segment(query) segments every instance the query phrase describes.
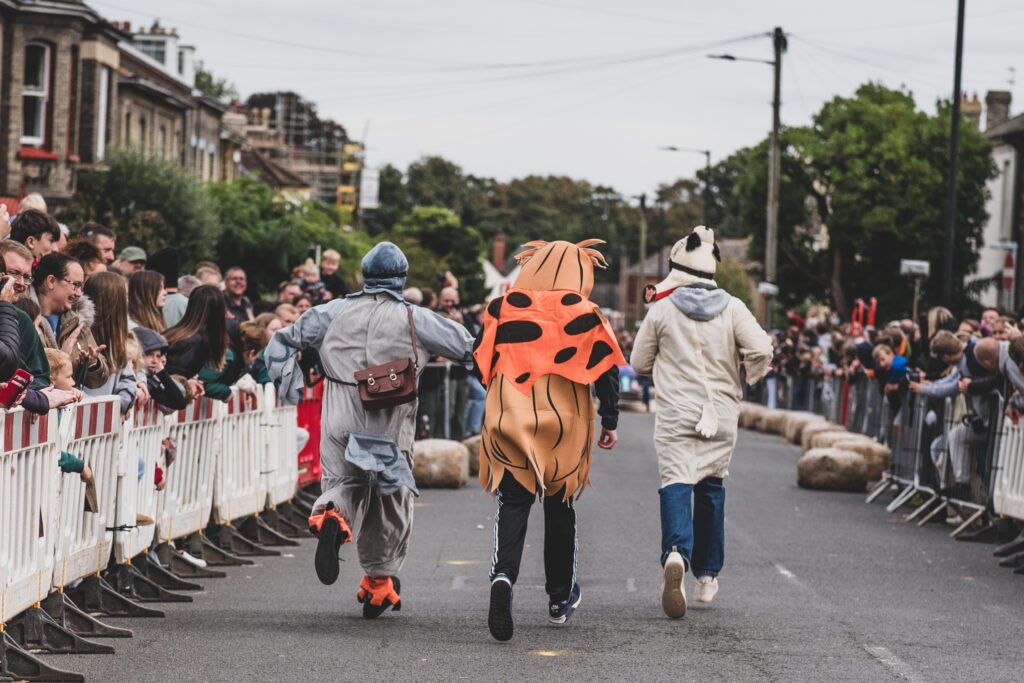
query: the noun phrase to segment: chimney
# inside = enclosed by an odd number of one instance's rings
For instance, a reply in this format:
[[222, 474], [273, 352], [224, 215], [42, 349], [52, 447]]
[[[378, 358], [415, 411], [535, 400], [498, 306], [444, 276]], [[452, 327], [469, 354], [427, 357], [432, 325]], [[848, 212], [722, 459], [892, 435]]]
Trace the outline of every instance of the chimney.
[[976, 131], [979, 130], [982, 111], [982, 105], [978, 98], [977, 93], [974, 94], [972, 99], [969, 101], [965, 92], [962, 99], [961, 109], [966, 123]]
[[985, 103], [987, 108], [986, 121], [986, 130], [989, 130], [1009, 120], [1009, 111], [1011, 100], [1011, 93], [1008, 91], [989, 91], [986, 96]]
[[129, 21], [124, 21], [121, 27], [125, 32], [130, 33], [131, 33], [131, 22]]
[[494, 238], [493, 243], [492, 258], [492, 262], [496, 269], [501, 272], [504, 266], [505, 258], [505, 236], [502, 234], [497, 234]]

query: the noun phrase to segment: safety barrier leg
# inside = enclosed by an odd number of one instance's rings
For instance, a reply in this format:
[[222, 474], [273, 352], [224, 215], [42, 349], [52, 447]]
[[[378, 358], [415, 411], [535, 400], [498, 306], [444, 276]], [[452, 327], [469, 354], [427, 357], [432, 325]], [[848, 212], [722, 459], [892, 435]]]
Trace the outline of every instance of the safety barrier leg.
[[938, 493], [932, 493], [931, 497], [911, 513], [904, 518], [904, 521], [908, 522], [912, 522], [925, 512], [928, 511], [935, 502], [941, 498]]
[[293, 499], [278, 506], [276, 511], [290, 523], [301, 531], [301, 537], [306, 537], [309, 526], [309, 514], [304, 514], [296, 505]]
[[74, 602], [90, 613], [97, 613], [107, 616], [150, 617], [165, 617], [164, 612], [140, 605], [119, 593], [99, 576], [90, 576], [83, 579], [79, 585], [67, 591]]
[[886, 508], [887, 512], [892, 513], [901, 507], [910, 500], [917, 491], [916, 487], [913, 485], [908, 485]]
[[279, 533], [290, 538], [305, 538], [309, 536], [305, 525], [297, 524], [287, 516], [279, 508], [287, 504], [282, 504], [282, 506], [275, 506], [267, 510], [262, 514], [261, 519]]
[[239, 532], [244, 536], [255, 543], [262, 545], [279, 546], [298, 546], [299, 543], [278, 532], [269, 525], [259, 516], [254, 514], [253, 516], [247, 518], [237, 527]]
[[889, 473], [885, 473], [880, 481], [875, 484], [868, 492], [865, 502], [866, 504], [870, 504], [889, 488], [898, 488], [898, 485]]
[[36, 605], [25, 610], [8, 622], [5, 632], [16, 641], [21, 648], [34, 652], [43, 652], [51, 654], [114, 654], [114, 647], [94, 642], [81, 637], [65, 628], [47, 614], [40, 606]]
[[153, 581], [144, 573], [130, 563], [116, 565], [116, 576], [112, 577], [116, 582], [117, 590], [123, 595], [137, 602], [193, 602], [193, 597], [170, 591]]
[[128, 638], [133, 637], [133, 632], [128, 629], [111, 626], [100, 621], [78, 607], [65, 593], [56, 592], [41, 602], [41, 606], [51, 618], [68, 630], [84, 637], [107, 637]]
[[235, 555], [246, 556], [279, 556], [281, 552], [261, 546], [240, 533], [232, 524], [217, 524], [208, 528], [210, 539], [222, 550]]
[[1024, 552], [1024, 532], [1023, 532], [1013, 540], [1001, 546], [994, 551], [993, 555], [997, 557], [1005, 557]]
[[207, 563], [213, 566], [234, 566], [253, 565], [254, 561], [223, 549], [204, 533], [195, 533], [186, 538], [184, 542], [186, 551], [195, 556], [203, 558]]
[[952, 538], [956, 538], [968, 528], [972, 524], [982, 516], [985, 512], [984, 508], [977, 509], [977, 510], [958, 527], [948, 535]]
[[52, 667], [20, 648], [14, 639], [9, 636], [5, 631], [0, 631], [0, 677], [16, 680], [45, 681], [63, 681], [84, 682], [84, 675], [59, 669]]
[[918, 522], [918, 527], [923, 527], [939, 514], [945, 510], [948, 503], [945, 498], [940, 498], [940, 504], [932, 509], [927, 515]]
[[156, 562], [145, 552], [133, 559], [133, 565], [141, 570], [150, 580], [166, 589], [173, 590], [200, 591], [204, 589], [200, 584], [186, 581]]
[[227, 576], [224, 572], [197, 566], [180, 557], [168, 543], [161, 543], [157, 549], [157, 554], [160, 561], [163, 565], [167, 567], [175, 574], [186, 577], [195, 578], [222, 578]]

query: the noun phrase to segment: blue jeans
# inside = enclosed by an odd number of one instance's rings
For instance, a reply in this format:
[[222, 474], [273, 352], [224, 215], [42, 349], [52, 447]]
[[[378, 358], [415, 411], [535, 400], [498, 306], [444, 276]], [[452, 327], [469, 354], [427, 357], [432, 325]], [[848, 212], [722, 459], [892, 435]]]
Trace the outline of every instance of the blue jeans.
[[662, 545], [661, 562], [663, 566], [674, 545], [685, 560], [687, 567], [692, 569], [695, 576], [717, 576], [724, 563], [724, 515], [725, 491], [722, 477], [709, 477], [696, 484], [673, 484], [659, 490], [662, 533]]
[[[481, 382], [471, 375], [468, 378], [468, 397], [465, 420], [465, 428], [468, 434], [477, 434], [481, 432], [482, 422], [486, 401], [486, 391]], [[461, 439], [465, 435], [453, 435], [453, 438]]]

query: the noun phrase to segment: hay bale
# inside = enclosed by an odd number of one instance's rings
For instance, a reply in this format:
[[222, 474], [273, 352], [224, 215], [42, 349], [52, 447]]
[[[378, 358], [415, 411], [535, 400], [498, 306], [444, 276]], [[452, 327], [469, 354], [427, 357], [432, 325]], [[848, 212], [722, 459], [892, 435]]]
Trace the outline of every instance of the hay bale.
[[832, 431], [846, 431], [843, 426], [822, 419], [822, 420], [808, 424], [802, 429], [801, 436], [796, 442], [800, 444], [803, 450], [808, 451], [810, 440], [815, 434]]
[[809, 449], [797, 462], [797, 483], [801, 488], [861, 492], [865, 490], [868, 480], [867, 462], [859, 453], [832, 448]]
[[804, 411], [798, 411], [794, 412], [789, 412], [786, 417], [784, 429], [784, 437], [792, 443], [800, 443], [804, 428], [811, 424], [824, 421], [824, 418], [816, 414]]
[[479, 459], [481, 447], [482, 436], [478, 434], [470, 437], [462, 441], [462, 444], [467, 447], [469, 455], [469, 473], [471, 477], [476, 477], [479, 473]]
[[782, 434], [784, 422], [786, 415], [786, 411], [775, 409], [765, 409], [756, 422], [755, 426], [757, 430], [766, 433]]
[[879, 480], [889, 468], [891, 457], [891, 451], [889, 447], [865, 437], [840, 440], [834, 443], [832, 447], [859, 453], [866, 461], [869, 481]]
[[834, 447], [835, 442], [842, 440], [848, 441], [859, 437], [841, 428], [828, 431], [814, 433], [808, 441], [808, 448], [821, 448]]
[[767, 409], [766, 407], [760, 404], [752, 403], [744, 401], [740, 404], [738, 424], [740, 427], [750, 429], [755, 427], [757, 422]]
[[426, 439], [414, 442], [413, 451], [413, 475], [418, 488], [459, 488], [466, 484], [469, 478], [469, 452], [467, 447], [458, 441], [439, 439]]

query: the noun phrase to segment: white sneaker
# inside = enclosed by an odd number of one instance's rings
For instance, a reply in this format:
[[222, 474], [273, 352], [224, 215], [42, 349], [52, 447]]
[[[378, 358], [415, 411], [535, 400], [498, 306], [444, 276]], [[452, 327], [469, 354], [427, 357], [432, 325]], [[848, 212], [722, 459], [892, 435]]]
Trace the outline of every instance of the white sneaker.
[[693, 596], [695, 601], [705, 603], [710, 603], [719, 590], [718, 582], [716, 577], [704, 575], [697, 578]]
[[671, 618], [680, 618], [685, 615], [687, 606], [686, 598], [683, 586], [683, 581], [686, 570], [686, 565], [680, 553], [674, 548], [667, 558], [664, 566], [662, 596], [662, 605], [664, 613]]
[[207, 567], [207, 563], [205, 560], [196, 557], [183, 550], [178, 550], [179, 554], [181, 558], [194, 565], [203, 568]]

